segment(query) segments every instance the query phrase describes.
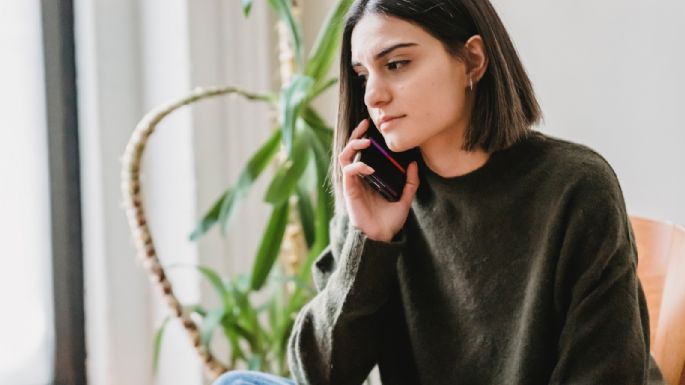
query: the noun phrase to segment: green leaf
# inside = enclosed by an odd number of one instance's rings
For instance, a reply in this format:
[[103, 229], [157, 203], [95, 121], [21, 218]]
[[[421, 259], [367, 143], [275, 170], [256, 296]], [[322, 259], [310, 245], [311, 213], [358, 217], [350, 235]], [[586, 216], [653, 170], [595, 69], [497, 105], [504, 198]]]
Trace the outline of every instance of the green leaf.
[[330, 164], [330, 158], [329, 154], [319, 140], [319, 136], [314, 135], [310, 135], [311, 146], [313, 150], [317, 169], [317, 202], [315, 214], [315, 241], [309, 251], [307, 258], [300, 268], [299, 277], [307, 282], [310, 278], [311, 272], [311, 267], [316, 258], [320, 253], [329, 244], [329, 224], [334, 212], [334, 200], [330, 188], [328, 177], [328, 172]]
[[226, 315], [222, 320], [222, 325], [224, 333], [227, 337], [231, 348], [232, 358], [231, 356], [232, 365], [234, 368], [236, 359], [246, 360], [247, 359], [240, 345], [239, 339], [238, 337], [239, 333], [238, 332], [241, 328], [231, 321], [230, 316]]
[[218, 273], [208, 267], [198, 265], [197, 268], [210, 282], [212, 286], [215, 290], [221, 299], [224, 307], [229, 308], [232, 304], [224, 287], [223, 283]]
[[[309, 251], [307, 258], [300, 268], [296, 281], [300, 283], [309, 282], [311, 278], [311, 267], [318, 256], [329, 243], [329, 223], [334, 213], [334, 203], [327, 177], [330, 163], [330, 158], [329, 154], [320, 142], [319, 136], [310, 134], [316, 130], [311, 127], [306, 137], [310, 140], [315, 157], [317, 172], [317, 204], [315, 214], [315, 241]], [[285, 316], [274, 334], [277, 342], [286, 338], [291, 328], [298, 310], [315, 294], [306, 284], [298, 284], [283, 313]], [[311, 121], [316, 121], [317, 114], [313, 113]]]
[[312, 141], [311, 144], [318, 155], [317, 161], [321, 160], [327, 173], [330, 166], [334, 132], [324, 121], [322, 117], [312, 108], [308, 107], [303, 111], [302, 116], [306, 126], [315, 136], [316, 141]]
[[294, 319], [291, 317], [286, 317], [285, 326], [283, 329], [283, 333], [281, 333], [280, 338], [277, 342], [279, 351], [284, 351], [286, 346], [294, 324]]
[[311, 273], [311, 267], [316, 258], [329, 243], [330, 238], [329, 233], [329, 224], [334, 212], [334, 200], [330, 190], [330, 186], [325, 180], [321, 180], [317, 194], [317, 201], [315, 235], [315, 243], [310, 250], [308, 257], [302, 267], [300, 277], [306, 281], [309, 280]]
[[[194, 241], [209, 230], [219, 219], [221, 214], [221, 207], [223, 206], [226, 199], [230, 198], [231, 194], [232, 194], [230, 189], [223, 193], [221, 197], [214, 203], [209, 211], [205, 214], [200, 222], [190, 235], [190, 239]], [[259, 101], [266, 102], [277, 108], [279, 107], [278, 103], [279, 97], [273, 93], [263, 94], [256, 94], [248, 91], [233, 87], [231, 89], [228, 93], [234, 95], [239, 95], [250, 101]], [[221, 91], [222, 94], [227, 91]]]
[[[317, 195], [316, 223], [328, 216], [332, 215], [333, 198], [330, 192], [330, 186], [328, 178], [328, 174], [331, 164], [332, 138], [333, 131], [324, 125], [322, 120], [314, 110], [308, 109], [304, 115], [304, 123], [307, 129], [305, 130], [310, 147], [313, 151], [317, 177], [317, 185], [316, 183]], [[327, 244], [327, 240], [317, 242]], [[325, 233], [327, 234], [328, 221], [326, 225]], [[320, 208], [327, 208], [322, 212]], [[321, 231], [319, 231], [315, 237], [316, 238]]]
[[277, 333], [278, 327], [282, 322], [283, 312], [285, 305], [285, 290], [284, 283], [279, 283], [272, 278], [280, 275], [280, 269], [276, 269], [278, 270], [277, 274], [273, 274], [270, 278], [270, 300], [268, 303], [268, 318], [271, 332], [270, 336], [270, 349], [272, 353], [277, 347], [273, 345], [277, 341], [278, 337]]
[[242, 5], [244, 16], [247, 17], [249, 16], [253, 1], [251, 0], [242, 0]]
[[221, 225], [222, 234], [226, 234], [227, 229], [236, 207], [237, 202], [244, 198], [254, 182], [267, 166], [278, 151], [281, 135], [280, 130], [277, 130], [261, 148], [254, 154], [241, 174], [237, 183], [233, 188], [232, 194], [224, 200], [220, 212], [219, 218]]
[[309, 160], [309, 152], [307, 147], [309, 143], [303, 131], [296, 139], [293, 152], [292, 157], [279, 167], [265, 194], [264, 200], [272, 205], [277, 206], [288, 201], [289, 197], [294, 194], [297, 185], [305, 171]]
[[274, 336], [275, 349], [279, 351], [284, 350], [293, 325], [298, 312], [315, 294], [313, 294], [309, 291], [302, 288], [298, 288], [289, 299], [287, 306], [283, 309], [281, 309], [281, 318], [279, 319], [279, 323], [275, 329]]
[[246, 327], [252, 332], [256, 331], [254, 323], [257, 320], [249, 300], [248, 294], [231, 280], [226, 280], [224, 286], [225, 290], [229, 293], [234, 303], [236, 304], [238, 312], [236, 313], [232, 313], [232, 316], [235, 316], [238, 322], [242, 321], [246, 322]]
[[230, 189], [225, 192], [222, 195], [212, 206], [210, 209], [204, 216], [198, 225], [193, 231], [190, 236], [190, 241], [196, 241], [199, 237], [207, 232], [215, 224], [219, 217], [220, 211], [224, 201], [232, 192], [232, 189]]
[[302, 41], [302, 35], [300, 25], [295, 20], [292, 14], [292, 6], [290, 1], [284, 0], [269, 0], [270, 5], [275, 9], [278, 14], [280, 19], [285, 23], [291, 37], [291, 41], [295, 55], [296, 62], [299, 70], [301, 71], [304, 67], [304, 49]]
[[310, 100], [315, 98], [328, 89], [337, 83], [338, 79], [336, 78], [331, 78], [330, 80], [317, 82], [313, 88], [311, 89], [309, 97]]
[[155, 333], [154, 337], [153, 348], [153, 372], [156, 376], [158, 369], [160, 355], [161, 345], [163, 334], [168, 323], [172, 316], [166, 316], [159, 327]]
[[[267, 305], [268, 314], [267, 312], [270, 329], [272, 332], [276, 332], [280, 320], [281, 310], [277, 301], [276, 300], [277, 296], [272, 296]], [[271, 337], [274, 339], [274, 336]]]
[[232, 286], [237, 290], [238, 290], [243, 293], [248, 293], [248, 292], [250, 288], [250, 276], [249, 274], [241, 273], [236, 276], [231, 282]]
[[267, 315], [270, 327], [272, 332], [276, 329], [277, 324], [281, 314], [281, 304], [278, 300], [281, 296], [282, 289], [283, 289], [282, 285], [277, 284], [272, 281], [272, 289], [271, 294], [268, 301], [265, 305], [265, 310], [267, 310]]
[[190, 236], [190, 239], [194, 241], [204, 234], [215, 225], [217, 221], [221, 221], [222, 225], [222, 231], [224, 234], [229, 224], [237, 204], [247, 193], [254, 181], [258, 178], [277, 152], [282, 135], [281, 130], [276, 130], [272, 136], [257, 150], [241, 173], [236, 184], [225, 192], [212, 206], [212, 208], [206, 213], [197, 227]]
[[313, 129], [317, 129], [317, 130], [321, 129], [327, 131], [333, 132], [333, 129], [328, 125], [320, 114], [311, 106], [307, 106], [303, 112], [302, 117], [309, 126]]
[[306, 71], [306, 74], [319, 81], [327, 74], [337, 53], [340, 40], [340, 36], [343, 28], [343, 20], [345, 15], [352, 3], [352, 0], [339, 0], [328, 15], [323, 24], [323, 27], [316, 39], [311, 52]]
[[191, 313], [189, 314], [195, 313], [202, 317], [206, 317], [207, 311], [200, 305], [190, 305], [184, 307], [186, 312]]
[[[272, 342], [272, 349], [278, 352], [281, 350], [281, 346], [279, 345], [279, 341], [282, 340], [280, 332], [280, 326], [285, 322], [284, 320], [286, 316], [284, 312], [286, 305], [286, 298], [276, 290], [273, 295], [275, 300], [274, 303], [276, 312], [274, 321], [277, 326], [273, 331]], [[283, 288], [283, 286], [280, 287]]]
[[224, 323], [225, 327], [228, 327], [236, 333], [236, 336], [242, 337], [252, 347], [258, 346], [256, 341], [257, 339], [254, 334], [243, 325], [237, 321], [235, 317], [230, 317], [227, 315], [224, 319], [223, 323]]
[[246, 180], [242, 174], [237, 183], [228, 192], [220, 207], [218, 220], [220, 224], [220, 230], [222, 235], [225, 236], [238, 204], [243, 197], [246, 196], [247, 191], [251, 185], [251, 182]]
[[230, 294], [232, 299], [236, 306], [231, 314], [232, 321], [234, 321], [235, 330], [244, 338], [248, 341], [253, 351], [262, 349], [263, 344], [262, 339], [264, 334], [259, 321], [257, 313], [249, 298], [249, 277], [241, 275], [236, 280], [227, 280], [225, 283], [225, 289]]
[[209, 349], [209, 344], [215, 330], [219, 326], [226, 313], [226, 309], [222, 306], [222, 307], [211, 310], [203, 320], [200, 329], [201, 339], [202, 343], [205, 347]]
[[299, 183], [296, 191], [298, 202], [298, 210], [303, 231], [307, 246], [309, 249], [311, 247], [314, 241], [314, 211], [309, 192]]
[[253, 268], [250, 286], [252, 290], [259, 290], [263, 285], [271, 270], [280, 250], [280, 247], [288, 221], [289, 205], [288, 200], [278, 206], [274, 207], [271, 218], [268, 225], [261, 242]]
[[228, 294], [229, 294], [225, 289], [221, 278], [217, 272], [210, 268], [205, 266], [192, 264], [172, 264], [167, 267], [169, 270], [177, 268], [193, 268], [200, 272], [202, 276], [206, 278], [212, 286], [221, 300], [224, 307], [228, 308], [232, 305], [231, 300]]
[[289, 156], [291, 156], [293, 151], [293, 140], [295, 132], [297, 118], [303, 106], [307, 104], [308, 96], [310, 93], [311, 88], [314, 84], [314, 80], [310, 77], [301, 75], [295, 75], [290, 83], [283, 88], [281, 94], [280, 119], [283, 141]]
[[[287, 306], [282, 310], [285, 324], [280, 324], [276, 334], [282, 335], [278, 333], [285, 333], [289, 330], [288, 323], [293, 323], [299, 310], [303, 306], [312, 298], [317, 294], [316, 290], [311, 283], [310, 285], [311, 280], [309, 276], [303, 277], [304, 274], [299, 274], [290, 278], [296, 283], [295, 290], [289, 298]], [[313, 253], [318, 256], [320, 253]]]
[[[330, 154], [330, 145], [322, 143], [331, 140], [332, 131], [325, 127], [323, 121], [314, 110], [309, 109], [305, 115], [306, 118], [305, 123], [308, 129], [305, 137], [309, 140], [310, 146], [313, 151], [317, 173], [317, 203], [315, 213], [314, 243], [310, 249], [305, 263], [301, 266], [299, 274], [301, 279], [308, 281], [311, 273], [311, 266], [318, 255], [329, 244], [329, 223], [333, 215], [334, 209], [334, 200], [332, 195], [328, 178], [328, 174], [331, 159]], [[313, 125], [308, 124], [308, 121], [313, 122]]]
[[269, 163], [274, 154], [277, 152], [281, 139], [281, 132], [277, 129], [268, 140], [257, 151], [248, 162], [246, 169], [243, 172], [250, 181], [254, 181], [261, 173]]

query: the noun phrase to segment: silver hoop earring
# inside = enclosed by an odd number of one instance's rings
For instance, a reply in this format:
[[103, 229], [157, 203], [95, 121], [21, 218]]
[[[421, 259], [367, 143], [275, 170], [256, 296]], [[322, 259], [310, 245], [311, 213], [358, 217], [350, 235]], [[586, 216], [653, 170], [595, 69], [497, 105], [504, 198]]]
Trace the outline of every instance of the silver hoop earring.
[[473, 82], [471, 77], [469, 75], [469, 86], [471, 93], [473, 90]]

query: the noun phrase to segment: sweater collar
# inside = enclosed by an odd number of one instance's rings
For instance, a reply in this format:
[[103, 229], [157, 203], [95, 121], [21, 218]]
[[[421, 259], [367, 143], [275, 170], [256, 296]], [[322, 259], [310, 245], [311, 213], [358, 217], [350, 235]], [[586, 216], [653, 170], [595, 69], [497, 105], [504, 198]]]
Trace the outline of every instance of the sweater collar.
[[463, 175], [451, 177], [442, 177], [430, 169], [419, 152], [417, 163], [419, 168], [420, 186], [416, 195], [428, 193], [420, 190], [428, 190], [447, 188], [473, 188], [489, 184], [495, 179], [504, 176], [507, 172], [513, 166], [523, 161], [531, 155], [531, 145], [544, 139], [544, 134], [537, 131], [530, 130], [526, 135], [510, 147], [491, 153], [487, 161], [480, 167], [470, 172]]

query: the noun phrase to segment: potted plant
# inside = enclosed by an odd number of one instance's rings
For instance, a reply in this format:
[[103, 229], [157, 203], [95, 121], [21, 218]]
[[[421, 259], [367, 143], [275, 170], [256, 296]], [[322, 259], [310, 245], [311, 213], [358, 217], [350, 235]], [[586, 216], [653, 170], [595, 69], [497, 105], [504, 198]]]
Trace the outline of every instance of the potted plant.
[[[179, 320], [187, 331], [210, 376], [214, 377], [243, 363], [250, 369], [266, 371], [284, 376], [289, 375], [286, 359], [287, 342], [297, 311], [315, 295], [310, 276], [312, 263], [329, 242], [328, 224], [333, 214], [333, 201], [328, 180], [333, 134], [332, 128], [311, 105], [312, 101], [336, 83], [337, 79], [325, 78], [338, 50], [343, 17], [353, 0], [338, 0], [326, 19], [309, 55], [304, 53], [300, 23], [296, 17], [298, 6], [296, 0], [269, 0], [269, 4], [279, 15], [280, 62], [283, 87], [276, 93], [255, 93], [233, 87], [197, 89], [188, 97], [150, 111], [138, 124], [126, 148], [123, 159], [122, 182], [126, 210], [138, 253], [155, 284], [160, 288], [172, 312], [157, 330], [154, 345], [154, 362], [156, 367], [164, 328], [168, 321]], [[160, 264], [146, 220], [141, 197], [140, 164], [147, 140], [159, 122], [175, 110], [203, 99], [226, 94], [235, 94], [256, 102], [267, 103], [278, 113], [277, 128], [268, 140], [261, 145], [244, 166], [238, 180], [213, 203], [190, 236], [195, 241], [216, 225], [227, 232], [236, 208], [268, 165], [276, 163], [276, 171], [263, 198], [272, 206], [271, 216], [267, 224], [251, 272], [224, 279], [210, 267], [194, 266], [211, 284], [220, 299], [220, 305], [209, 309], [196, 305], [179, 303], [165, 272], [169, 267]], [[215, 358], [209, 347], [211, 339], [219, 330], [230, 346], [230, 357], [225, 363]], [[256, 305], [250, 296], [257, 291], [268, 291], [268, 300]], [[242, 0], [244, 15], [249, 16], [252, 0]]]

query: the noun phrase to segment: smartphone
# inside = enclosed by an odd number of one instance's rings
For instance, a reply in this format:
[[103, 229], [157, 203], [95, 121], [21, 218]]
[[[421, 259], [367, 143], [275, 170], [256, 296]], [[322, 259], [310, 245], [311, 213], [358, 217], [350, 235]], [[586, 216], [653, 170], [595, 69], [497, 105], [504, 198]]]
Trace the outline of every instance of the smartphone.
[[374, 169], [374, 173], [370, 175], [360, 175], [367, 184], [380, 193], [383, 197], [389, 201], [395, 202], [400, 199], [406, 180], [407, 169], [409, 164], [416, 159], [418, 150], [414, 149], [402, 152], [393, 152], [387, 146], [384, 138], [373, 123], [369, 118], [369, 128], [363, 137], [370, 139], [372, 145], [362, 150], [357, 152], [354, 161], [361, 161]]

